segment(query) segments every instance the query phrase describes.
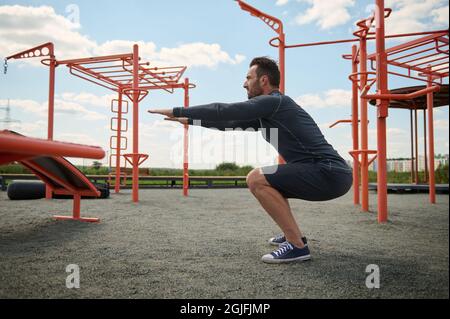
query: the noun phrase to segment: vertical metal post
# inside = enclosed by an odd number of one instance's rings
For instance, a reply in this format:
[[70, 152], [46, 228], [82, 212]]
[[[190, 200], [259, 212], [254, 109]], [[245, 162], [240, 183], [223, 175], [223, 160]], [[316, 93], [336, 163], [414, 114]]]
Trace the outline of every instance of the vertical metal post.
[[[189, 184], [189, 173], [188, 168], [189, 164], [188, 153], [188, 148], [189, 144], [188, 135], [189, 125], [185, 123], [184, 128], [184, 143], [183, 170], [183, 194], [184, 196], [188, 196]], [[184, 82], [184, 106], [185, 108], [189, 107], [189, 80], [187, 77]]]
[[[49, 66], [49, 86], [48, 109], [48, 131], [47, 140], [53, 140], [54, 134], [54, 108], [55, 86], [55, 77], [56, 61], [53, 50], [53, 44], [51, 44], [49, 48], [50, 59]], [[52, 199], [52, 192], [50, 187], [46, 184], [46, 199]]]
[[[435, 186], [435, 179], [434, 146], [434, 132], [433, 113], [434, 99], [433, 92], [427, 94], [427, 100], [428, 122], [428, 129], [429, 143], [428, 147], [429, 169], [429, 199], [430, 203], [434, 204], [436, 203]], [[432, 75], [428, 75], [428, 80], [427, 87], [431, 87], [433, 79]], [[431, 67], [429, 70], [431, 71]]]
[[418, 142], [418, 119], [417, 108], [415, 108], [414, 111], [414, 134], [415, 154], [415, 184], [416, 184], [420, 183], [419, 176], [419, 161]]
[[[281, 26], [280, 25], [281, 30], [279, 33], [279, 58], [280, 78], [280, 92], [285, 95], [285, 34], [282, 30]], [[282, 156], [280, 154], [278, 157], [278, 163], [280, 164], [284, 164], [286, 163]]]
[[[359, 107], [358, 98], [358, 83], [355, 78], [352, 82], [352, 131], [353, 147], [353, 151], [359, 150], [359, 118], [358, 105]], [[353, 164], [353, 182], [354, 204], [357, 205], [360, 203], [359, 168], [359, 155], [354, 153]], [[353, 44], [352, 49], [352, 74], [356, 74], [358, 72], [357, 51], [357, 46]], [[358, 156], [357, 158], [354, 157]]]
[[[368, 157], [368, 153], [363, 151], [361, 154], [361, 189], [362, 187], [361, 196], [361, 210], [364, 212], [368, 212], [369, 208], [369, 192]], [[361, 150], [368, 150], [368, 101], [364, 98], [360, 98], [361, 118]], [[360, 41], [360, 70], [361, 74], [360, 83], [361, 88], [364, 89], [367, 84], [367, 41], [364, 36]], [[379, 167], [377, 167], [378, 172]]]
[[411, 150], [411, 162], [410, 160], [411, 168], [411, 175], [410, 180], [411, 178], [411, 183], [414, 183], [415, 177], [415, 173], [414, 162], [415, 164], [414, 157], [414, 135], [413, 126], [414, 128], [413, 121], [413, 111], [414, 110], [410, 109], [410, 124]]
[[74, 194], [73, 197], [73, 219], [77, 220], [80, 219], [80, 206], [81, 196], [78, 194]]
[[425, 108], [423, 111], [423, 123], [424, 141], [424, 171], [425, 169], [424, 176], [424, 182], [427, 183], [428, 181], [428, 159], [427, 152], [428, 148], [427, 143], [427, 131], [426, 114], [427, 110]]
[[132, 85], [133, 107], [133, 154], [132, 161], [133, 165], [132, 170], [132, 196], [133, 202], [139, 202], [139, 168], [138, 164], [139, 158], [138, 156], [139, 152], [138, 128], [139, 120], [139, 90], [139, 49], [137, 43], [133, 47], [133, 81]]
[[[381, 223], [386, 222], [388, 217], [387, 204], [387, 166], [386, 159], [387, 155], [386, 144], [386, 119], [388, 115], [388, 110], [389, 100], [385, 99], [377, 100], [377, 151], [378, 167], [377, 176], [378, 184], [377, 188], [378, 196], [378, 222]], [[389, 93], [388, 89], [387, 56], [385, 49], [385, 22], [384, 13], [385, 11], [384, 0], [376, 0], [376, 10], [375, 14], [376, 26], [376, 37], [377, 83], [377, 90], [379, 94], [385, 94]]]

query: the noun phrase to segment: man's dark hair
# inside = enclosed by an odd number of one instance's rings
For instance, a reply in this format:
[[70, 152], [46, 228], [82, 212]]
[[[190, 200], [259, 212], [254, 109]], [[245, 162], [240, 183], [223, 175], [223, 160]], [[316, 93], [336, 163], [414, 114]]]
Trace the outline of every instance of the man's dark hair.
[[259, 79], [262, 75], [267, 75], [269, 80], [269, 83], [273, 86], [278, 88], [280, 84], [280, 72], [277, 64], [274, 60], [267, 57], [256, 57], [251, 61], [250, 66], [251, 67], [255, 65], [257, 65], [256, 73]]

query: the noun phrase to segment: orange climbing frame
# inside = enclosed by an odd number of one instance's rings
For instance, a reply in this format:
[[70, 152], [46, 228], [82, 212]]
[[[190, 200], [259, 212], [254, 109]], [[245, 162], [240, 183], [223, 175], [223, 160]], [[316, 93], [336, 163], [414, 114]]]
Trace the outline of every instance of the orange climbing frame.
[[[269, 40], [271, 46], [279, 48], [280, 68], [284, 94], [285, 78], [285, 49], [344, 43], [359, 42], [359, 47], [353, 45], [351, 54], [343, 55], [344, 58], [352, 61], [352, 72], [349, 78], [352, 82], [352, 118], [338, 121], [331, 126], [347, 122], [352, 124], [353, 149], [350, 153], [354, 160], [353, 170], [354, 204], [360, 204], [359, 169], [361, 173], [361, 202], [363, 211], [368, 211], [369, 202], [368, 197], [368, 167], [377, 157], [378, 222], [386, 222], [388, 217], [387, 204], [386, 137], [386, 119], [388, 115], [388, 107], [390, 99], [405, 100], [423, 95], [427, 95], [429, 150], [429, 168], [430, 202], [435, 203], [434, 158], [433, 113], [433, 93], [439, 90], [439, 85], [449, 74], [449, 66], [448, 62], [449, 54], [448, 46], [449, 30], [442, 30], [389, 35], [385, 35], [385, 21], [392, 13], [391, 8], [385, 8], [384, 0], [375, 0], [375, 11], [370, 17], [357, 21], [358, 30], [354, 34], [356, 38], [290, 45], [286, 44], [282, 24], [280, 20], [262, 12], [241, 0], [236, 0], [241, 8], [262, 20], [278, 33], [278, 37]], [[388, 87], [388, 75], [398, 76], [426, 82], [427, 88], [408, 94], [390, 94]], [[375, 99], [377, 103], [377, 150], [368, 150], [368, 122], [367, 105], [369, 99]], [[389, 38], [401, 38], [421, 35], [422, 37], [394, 47], [389, 49], [385, 49], [385, 40]], [[375, 40], [376, 52], [368, 56], [367, 49], [368, 40]], [[394, 66], [401, 69], [406, 70], [406, 74], [387, 70], [389, 66]], [[377, 83], [376, 93], [369, 94], [371, 87]], [[359, 137], [359, 123], [361, 123], [361, 141]], [[370, 61], [371, 71], [367, 71], [367, 66]], [[357, 110], [360, 103], [360, 114]], [[368, 158], [372, 153], [374, 158]]]
[[[175, 89], [184, 89], [185, 95], [184, 106], [188, 108], [189, 98], [189, 89], [196, 87], [187, 79], [180, 81], [186, 69], [186, 66], [156, 67], [151, 67], [149, 62], [142, 62], [139, 56], [139, 46], [134, 44], [132, 53], [123, 54], [64, 60], [56, 60], [54, 53], [54, 45], [50, 42], [10, 56], [5, 59], [5, 71], [8, 59], [19, 59], [39, 57], [47, 57], [40, 62], [50, 67], [48, 121], [48, 139], [53, 140], [54, 112], [55, 67], [63, 65], [68, 67], [71, 74], [80, 78], [118, 93], [118, 123], [121, 123], [123, 95], [127, 96], [132, 101], [133, 109], [132, 153], [122, 155], [132, 164], [132, 200], [137, 203], [139, 199], [139, 187], [138, 183], [139, 175], [138, 168], [149, 156], [139, 152], [139, 104], [151, 90], [163, 90], [173, 94]], [[183, 167], [184, 171], [183, 188], [183, 195], [188, 196], [188, 148], [188, 128], [186, 124], [184, 138], [184, 160]], [[116, 180], [115, 191], [119, 192], [121, 174], [120, 170], [121, 142], [121, 128], [117, 129], [117, 143]], [[49, 198], [49, 191], [46, 196]]]

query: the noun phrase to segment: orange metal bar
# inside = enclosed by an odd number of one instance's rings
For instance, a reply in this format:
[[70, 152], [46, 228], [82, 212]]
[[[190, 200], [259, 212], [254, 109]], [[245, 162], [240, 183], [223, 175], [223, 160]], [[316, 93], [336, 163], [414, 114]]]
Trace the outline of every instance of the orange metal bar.
[[[56, 60], [53, 54], [54, 49], [53, 44], [49, 44], [50, 48], [51, 48], [50, 52], [51, 52], [49, 64], [49, 86], [48, 109], [48, 117], [47, 130], [48, 128], [47, 136], [48, 140], [53, 140], [54, 132], [54, 108], [55, 86], [55, 76]], [[52, 198], [51, 191], [47, 184], [46, 189], [46, 199], [48, 200]]]
[[[356, 81], [352, 81], [352, 116], [351, 120], [352, 126], [352, 130], [353, 150], [359, 149], [359, 136], [358, 132], [359, 128], [358, 120], [359, 122], [358, 101], [358, 84]], [[354, 201], [354, 205], [360, 205], [360, 197], [359, 174], [359, 161], [356, 159], [354, 159], [353, 164], [353, 185]], [[353, 44], [352, 49], [352, 73], [357, 73], [358, 71], [357, 46]]]
[[[361, 209], [364, 213], [369, 211], [369, 176], [368, 169], [369, 165], [368, 158], [368, 154], [364, 152], [361, 155], [360, 169], [361, 171]], [[368, 102], [366, 99], [360, 98], [361, 120], [361, 149], [368, 149]], [[367, 85], [367, 78], [368, 74], [367, 67], [367, 43], [366, 38], [362, 37], [360, 40], [360, 88], [365, 89]]]
[[100, 221], [100, 219], [99, 218], [87, 217], [81, 217], [80, 210], [81, 195], [79, 194], [73, 194], [73, 216], [63, 216], [55, 215], [54, 218], [56, 220], [74, 220], [82, 222], [87, 222], [96, 223]]
[[[437, 31], [432, 34], [428, 36], [424, 37], [405, 43], [392, 47], [386, 50], [386, 55], [391, 55], [406, 51], [407, 50], [425, 45], [433, 42], [437, 37], [441, 37], [449, 34], [449, 30], [444, 30], [440, 31]], [[375, 53], [368, 56], [368, 59], [376, 59], [376, 53]]]
[[[382, 99], [384, 100], [377, 100], [377, 155], [378, 159], [377, 180], [378, 184], [377, 188], [378, 198], [378, 222], [381, 223], [387, 222], [388, 215], [387, 204], [387, 190], [386, 139], [386, 119], [388, 115], [388, 110], [389, 100]], [[376, 6], [377, 10], [375, 11], [376, 31], [376, 50], [377, 72], [377, 91], [379, 95], [384, 95], [388, 93], [387, 53], [385, 47], [385, 33], [384, 0], [376, 0]]]
[[[113, 91], [118, 92], [118, 88], [116, 87], [114, 87], [108, 86], [99, 82], [97, 82], [81, 75], [74, 72], [75, 71], [85, 74], [89, 76], [93, 76], [92, 75], [85, 73], [80, 70], [75, 70], [72, 68], [70, 68], [69, 71], [70, 74], [80, 78], [87, 81], [103, 87]], [[109, 85], [113, 85], [107, 82], [105, 83], [108, 83]]]
[[[391, 99], [404, 100], [408, 100], [413, 99], [420, 96], [425, 95], [429, 93], [437, 92], [441, 89], [440, 88], [439, 86], [433, 85], [421, 90], [412, 93], [406, 94], [398, 94], [380, 93], [362, 96], [364, 97], [362, 98], [369, 99], [389, 100]], [[387, 77], [387, 73], [386, 71], [386, 75]]]
[[332, 128], [337, 125], [341, 123], [352, 123], [352, 120], [339, 120], [335, 122], [328, 127], [331, 128]]
[[415, 176], [414, 173], [415, 168], [414, 167], [414, 133], [413, 129], [414, 125], [413, 118], [413, 111], [414, 110], [410, 109], [410, 133], [411, 159], [410, 163], [411, 167], [411, 175], [410, 177], [411, 183], [414, 183]]
[[133, 54], [129, 53], [130, 54], [121, 54], [115, 55], [101, 56], [85, 58], [74, 59], [64, 60], [60, 60], [58, 61], [58, 65], [80, 64], [88, 64], [99, 63], [115, 61], [120, 61], [126, 59], [131, 59], [133, 58]]
[[[272, 30], [278, 34], [278, 37], [271, 39], [268, 43], [272, 45], [273, 40], [278, 40], [279, 56], [280, 82], [280, 92], [285, 95], [285, 47], [286, 49], [285, 40], [285, 34], [283, 30], [283, 22], [279, 19], [261, 11], [250, 5], [241, 0], [236, 0], [241, 8], [243, 10], [249, 12], [253, 16], [260, 18], [263, 22], [267, 24]], [[282, 156], [278, 155], [278, 164], [284, 164], [286, 163]]]
[[432, 47], [419, 51], [413, 53], [398, 57], [394, 59], [389, 60], [389, 62], [394, 62], [398, 60], [410, 57], [415, 55], [424, 53], [429, 51], [436, 50], [436, 51], [440, 48], [447, 46], [448, 46], [448, 44], [444, 44], [441, 46], [436, 46]]
[[[133, 104], [133, 154], [139, 154], [139, 135], [138, 131], [139, 117], [139, 91], [138, 93], [139, 85], [139, 50], [138, 45], [135, 44], [133, 47], [133, 81], [132, 85], [133, 91], [133, 99], [132, 97]], [[139, 202], [139, 179], [138, 162], [138, 158], [134, 155], [132, 166], [132, 196], [133, 202]]]
[[25, 154], [31, 156], [41, 156], [45, 155], [52, 156], [79, 157], [86, 158], [101, 159], [105, 156], [105, 152], [101, 148], [97, 147], [70, 143], [66, 143], [41, 139], [26, 137], [8, 133], [4, 131], [0, 131], [0, 153], [19, 154]]
[[[288, 49], [290, 48], [307, 47], [312, 46], [325, 45], [338, 44], [354, 42], [358, 42], [360, 40], [358, 39], [345, 39], [341, 40], [337, 40], [327, 41], [317, 42], [298, 44], [291, 45], [287, 45], [284, 47]], [[422, 32], [410, 33], [400, 34], [388, 35], [384, 37], [386, 38], [394, 38], [405, 37], [422, 35], [433, 34], [440, 34], [444, 32], [446, 32], [446, 30], [440, 30], [436, 31], [432, 31]], [[366, 40], [376, 40], [376, 38], [374, 37], [367, 37]], [[277, 47], [277, 45], [270, 42], [271, 46]], [[365, 19], [361, 21], [365, 21], [368, 19]]]
[[[434, 125], [433, 120], [434, 122], [433, 112], [434, 98], [432, 92], [427, 94], [428, 125], [428, 129], [429, 141], [428, 146], [429, 152], [428, 156], [429, 160], [429, 199], [430, 203], [434, 204], [436, 203], [435, 186], [435, 170], [434, 159], [435, 161], [434, 152]], [[432, 86], [432, 76], [429, 75], [428, 78], [429, 81], [428, 86], [430, 89]]]
[[[188, 196], [189, 184], [189, 173], [188, 166], [189, 168], [188, 150], [189, 144], [188, 135], [189, 125], [185, 123], [184, 128], [184, 144], [183, 177], [183, 194], [184, 196]], [[189, 79], [185, 77], [184, 86], [184, 108], [188, 108], [190, 103], [189, 98]]]
[[418, 142], [418, 118], [417, 109], [418, 108], [414, 109], [414, 133], [415, 153], [415, 184], [417, 184], [420, 182], [419, 179], [419, 161]]
[[426, 116], [427, 110], [425, 109], [423, 109], [423, 137], [424, 147], [423, 151], [424, 159], [424, 178], [423, 182], [426, 183], [428, 182], [428, 156], [427, 151], [428, 153], [427, 136], [427, 129]]

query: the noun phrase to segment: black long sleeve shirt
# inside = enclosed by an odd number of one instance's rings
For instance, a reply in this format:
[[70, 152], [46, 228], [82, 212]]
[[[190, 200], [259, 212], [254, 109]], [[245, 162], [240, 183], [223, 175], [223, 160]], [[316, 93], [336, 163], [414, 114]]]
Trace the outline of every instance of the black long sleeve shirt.
[[[245, 130], [252, 129], [256, 131], [260, 130], [265, 140], [272, 144], [287, 163], [304, 162], [326, 159], [346, 163], [333, 147], [328, 143], [315, 122], [309, 114], [289, 97], [275, 92], [270, 95], [264, 95], [249, 99], [248, 101], [235, 103], [213, 103], [185, 108], [179, 107], [173, 109], [174, 117], [185, 117], [190, 119], [188, 124], [195, 125], [199, 124], [204, 127], [218, 129], [223, 131], [238, 128]], [[278, 138], [273, 137], [275, 127], [278, 133]]]

